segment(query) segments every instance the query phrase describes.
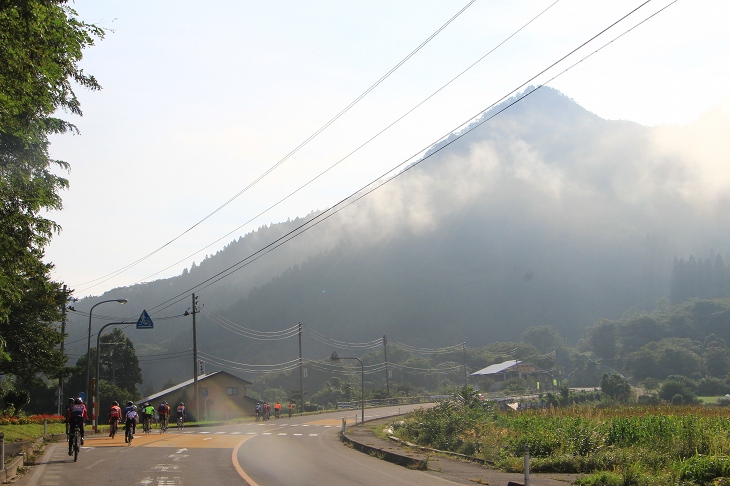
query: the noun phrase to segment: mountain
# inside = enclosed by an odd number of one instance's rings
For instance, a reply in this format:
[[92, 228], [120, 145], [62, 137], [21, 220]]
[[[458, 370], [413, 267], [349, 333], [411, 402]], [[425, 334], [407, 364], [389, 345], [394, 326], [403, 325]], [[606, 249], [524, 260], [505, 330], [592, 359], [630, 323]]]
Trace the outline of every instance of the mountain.
[[[577, 342], [585, 328], [602, 318], [617, 319], [631, 309], [652, 310], [661, 299], [668, 298], [673, 259], [711, 251], [727, 254], [730, 248], [728, 182], [712, 174], [720, 159], [726, 159], [728, 142], [720, 135], [711, 139], [714, 150], [707, 146], [706, 119], [687, 127], [645, 127], [631, 122], [603, 120], [554, 89], [526, 90], [527, 98], [491, 118], [514, 99], [484, 114], [478, 122], [434, 146], [423, 159], [366, 197], [220, 281], [195, 291], [204, 305], [198, 317], [198, 348], [219, 360], [252, 364], [281, 363], [298, 357], [296, 338], [279, 341], [253, 340], [230, 331], [221, 324], [225, 318], [245, 328], [271, 332], [302, 323], [309, 338], [304, 349], [305, 358], [328, 357], [333, 347], [321, 337], [365, 344], [382, 337], [414, 346], [433, 348], [465, 342], [470, 346], [517, 339], [526, 328], [551, 323], [570, 341]], [[181, 293], [185, 299], [158, 314], [179, 316], [192, 302], [185, 292], [282, 237], [319, 212], [295, 220], [273, 224], [246, 235], [178, 277], [112, 291], [92, 301], [124, 295], [135, 307], [151, 309]], [[160, 355], [191, 348], [190, 317], [158, 321], [157, 330], [127, 332], [141, 354]], [[180, 380], [189, 375], [187, 360], [142, 362], [146, 387], [158, 387], [168, 378]], [[696, 150], [697, 133], [704, 135], [703, 151]]]

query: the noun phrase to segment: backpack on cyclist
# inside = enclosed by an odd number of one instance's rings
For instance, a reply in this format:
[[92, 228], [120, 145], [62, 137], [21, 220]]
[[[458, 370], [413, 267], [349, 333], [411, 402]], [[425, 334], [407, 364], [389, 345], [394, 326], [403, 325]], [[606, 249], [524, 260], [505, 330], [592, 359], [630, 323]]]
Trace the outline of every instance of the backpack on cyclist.
[[165, 404], [163, 403], [164, 404], [160, 404], [158, 408], [158, 413], [161, 417], [162, 416], [167, 414], [167, 408]]

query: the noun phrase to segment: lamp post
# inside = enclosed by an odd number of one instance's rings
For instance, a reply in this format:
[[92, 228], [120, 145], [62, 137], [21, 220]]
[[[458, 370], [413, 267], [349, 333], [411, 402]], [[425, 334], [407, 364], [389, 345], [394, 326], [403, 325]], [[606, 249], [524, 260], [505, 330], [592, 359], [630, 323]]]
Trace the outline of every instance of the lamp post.
[[[86, 377], [86, 381], [87, 393], [86, 395], [87, 403], [91, 396], [90, 369], [91, 369], [90, 358], [91, 331], [92, 321], [92, 317], [93, 309], [97, 306], [105, 303], [112, 302], [116, 302], [121, 304], [125, 304], [128, 302], [127, 299], [111, 299], [99, 302], [91, 307], [89, 314], [88, 336], [87, 343], [87, 354]], [[92, 415], [94, 415], [94, 411], [92, 408]]]
[[[100, 380], [100, 339], [102, 332], [106, 327], [114, 325], [120, 325], [131, 324], [125, 321], [120, 322], [114, 322], [108, 323], [101, 327], [97, 335], [97, 348], [96, 346], [97, 353], [96, 374], [96, 378], [95, 383], [98, 391], [99, 388]], [[98, 421], [99, 411], [93, 416], [93, 429], [95, 433], [99, 431], [97, 427]], [[100, 402], [100, 395], [97, 400]]]
[[356, 360], [360, 363], [361, 367], [361, 423], [364, 423], [364, 367], [362, 362], [359, 358], [351, 357], [339, 357], [334, 350], [329, 360], [335, 361], [338, 360], [345, 360], [349, 359], [352, 360]]

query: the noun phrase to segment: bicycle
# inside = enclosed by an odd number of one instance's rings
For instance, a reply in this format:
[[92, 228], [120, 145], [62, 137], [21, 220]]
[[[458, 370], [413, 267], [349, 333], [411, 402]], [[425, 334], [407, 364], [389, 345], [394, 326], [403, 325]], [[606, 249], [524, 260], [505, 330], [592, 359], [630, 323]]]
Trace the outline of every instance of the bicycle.
[[166, 416], [162, 416], [160, 419], [160, 434], [163, 434], [167, 429], [167, 418]]
[[179, 416], [177, 420], [177, 426], [179, 431], [183, 430], [184, 426], [184, 421], [182, 416]]
[[118, 426], [118, 418], [114, 417], [111, 419], [110, 428], [110, 436], [113, 440], [117, 432]]
[[130, 445], [131, 447], [132, 439], [134, 438], [133, 431], [134, 427], [130, 425], [127, 425], [125, 432], [125, 442], [127, 442], [129, 447]]
[[69, 435], [69, 455], [73, 455], [74, 461], [76, 463], [80, 449], [80, 431], [78, 425], [72, 425], [71, 429], [71, 433]]
[[143, 426], [143, 430], [146, 435], [149, 435], [151, 432], [151, 418], [147, 415], [144, 420]]

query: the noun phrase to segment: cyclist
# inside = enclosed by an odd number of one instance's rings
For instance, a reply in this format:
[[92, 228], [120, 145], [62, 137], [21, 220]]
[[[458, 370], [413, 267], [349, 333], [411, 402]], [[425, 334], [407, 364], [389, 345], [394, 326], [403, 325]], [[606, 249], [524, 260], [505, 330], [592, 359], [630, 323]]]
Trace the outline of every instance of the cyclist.
[[112, 437], [113, 435], [113, 431], [118, 427], [118, 423], [122, 413], [117, 401], [113, 401], [113, 405], [110, 407], [109, 415], [110, 431], [109, 436]]
[[134, 427], [133, 436], [135, 432], [136, 434], [136, 425], [138, 418], [136, 414], [136, 406], [132, 401], [128, 401], [122, 413], [122, 417], [125, 421], [125, 429], [126, 427], [127, 421], [127, 417], [130, 411], [134, 411], [135, 413], [135, 420], [133, 424]]
[[[79, 428], [81, 443], [82, 446], [84, 443], [84, 429], [85, 421], [88, 420], [87, 410], [80, 397], [74, 400], [74, 405], [70, 407], [69, 413], [70, 433], [72, 433], [75, 426]], [[73, 455], [72, 442], [69, 437], [69, 455]]]
[[292, 416], [294, 406], [292, 401], [289, 401], [288, 408], [288, 415], [290, 419]]
[[265, 421], [269, 420], [270, 416], [270, 405], [267, 403], [269, 402], [264, 402], [263, 407], [262, 405], [263, 415], [263, 420]]
[[[132, 430], [130, 431], [133, 439], [136, 432], [136, 427], [138, 420], [137, 406], [133, 404], [133, 402], [129, 401], [126, 408], [124, 412], [125, 422], [125, 427], [126, 431]], [[125, 435], [125, 443], [129, 442], [128, 441], [127, 432]]]
[[257, 404], [255, 407], [255, 411], [256, 421], [258, 422], [260, 418], [261, 412], [261, 405], [262, 404], [258, 403]]
[[180, 403], [177, 408], [177, 417], [178, 427], [181, 427], [184, 422], [185, 418], [185, 407], [183, 402], [180, 402]]
[[70, 411], [75, 402], [75, 398], [71, 397], [66, 407], [65, 411], [65, 415], [66, 435], [68, 436], [69, 432], [70, 416]]
[[149, 402], [145, 402], [142, 412], [142, 416], [143, 424], [145, 432], [149, 432], [150, 430], [155, 411], [154, 407]]
[[170, 412], [170, 408], [166, 401], [163, 401], [158, 407], [158, 415], [161, 429], [167, 429], [168, 425], [169, 418]]
[[281, 408], [281, 404], [277, 401], [274, 407], [275, 414], [275, 418], [277, 419], [280, 418]]

